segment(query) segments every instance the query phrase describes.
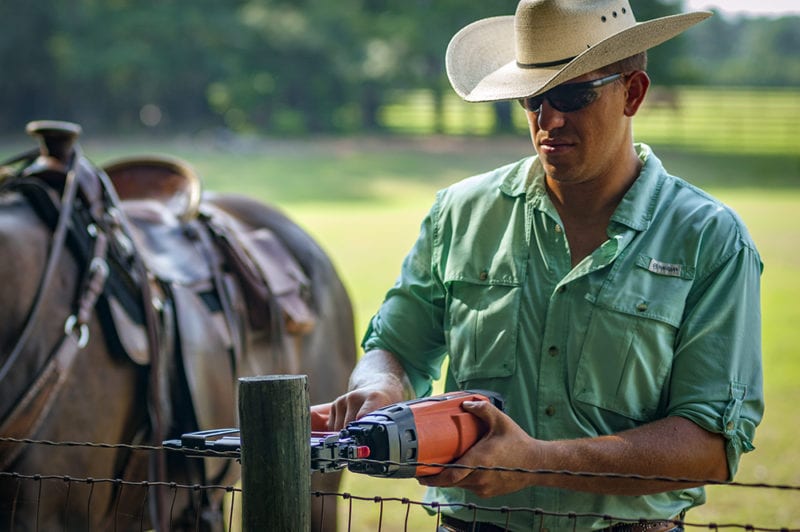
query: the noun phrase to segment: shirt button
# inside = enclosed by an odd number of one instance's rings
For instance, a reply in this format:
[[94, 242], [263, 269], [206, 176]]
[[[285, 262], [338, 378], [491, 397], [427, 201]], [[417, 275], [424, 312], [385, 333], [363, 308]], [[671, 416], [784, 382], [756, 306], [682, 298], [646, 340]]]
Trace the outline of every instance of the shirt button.
[[555, 346], [551, 346], [548, 348], [548, 352], [551, 357], [554, 357], [558, 355], [559, 353], [559, 349]]
[[488, 276], [488, 272], [484, 270], [483, 272], [482, 270], [479, 276], [479, 279], [483, 281], [487, 280]]
[[546, 407], [545, 412], [546, 415], [552, 417], [555, 413], [555, 407], [552, 405], [550, 405]]
[[644, 312], [647, 311], [648, 307], [647, 303], [643, 302], [641, 302], [636, 306], [636, 310], [640, 312]]
[[558, 224], [556, 224], [554, 228], [554, 231], [559, 234], [562, 233], [562, 227]]
[[726, 425], [726, 429], [727, 431], [731, 431], [734, 429], [735, 425], [733, 421], [729, 421]]

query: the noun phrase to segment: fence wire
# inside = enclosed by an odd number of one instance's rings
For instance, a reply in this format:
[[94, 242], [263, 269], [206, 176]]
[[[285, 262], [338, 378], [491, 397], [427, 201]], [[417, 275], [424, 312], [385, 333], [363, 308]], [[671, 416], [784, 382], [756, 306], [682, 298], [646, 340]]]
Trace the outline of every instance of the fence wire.
[[[551, 511], [541, 508], [517, 507], [493, 507], [470, 504], [428, 502], [396, 497], [370, 496], [360, 496], [345, 492], [312, 491], [309, 496], [323, 499], [322, 511], [326, 499], [346, 501], [348, 530], [352, 529], [353, 501], [372, 502], [379, 505], [378, 531], [384, 530], [383, 513], [385, 503], [406, 505], [404, 530], [408, 530], [410, 509], [415, 506], [423, 508], [436, 517], [435, 531], [441, 522], [442, 509], [465, 509], [473, 512], [473, 523], [477, 522], [477, 511], [499, 513], [507, 528], [511, 514], [524, 513], [531, 515], [535, 524], [537, 517], [542, 523], [545, 517], [569, 518], [576, 525], [579, 518], [600, 518], [615, 524], [638, 523], [643, 520], [605, 514]], [[81, 478], [64, 475], [33, 474], [29, 475], [12, 472], [0, 472], [0, 479], [10, 479], [19, 483], [26, 481], [38, 483], [39, 493], [37, 505], [35, 529], [38, 530], [39, 506], [42, 493], [42, 484], [46, 481], [63, 481], [67, 486], [65, 512], [69, 500], [71, 486], [76, 483], [90, 485], [86, 509], [91, 509], [93, 488], [98, 484], [110, 484], [117, 488], [117, 501], [124, 486], [144, 488], [139, 515], [140, 523], [144, 524], [150, 488], [160, 487], [168, 488], [171, 494], [170, 519], [178, 491], [185, 490], [194, 494], [195, 508], [200, 508], [199, 493], [203, 491], [221, 490], [231, 496], [226, 531], [234, 528], [234, 504], [237, 496], [241, 497], [242, 489], [236, 486], [189, 484], [164, 481], [132, 481], [116, 478]], [[699, 479], [628, 474], [602, 473], [547, 469], [530, 469], [420, 462], [404, 463], [366, 459], [352, 459], [344, 461], [378, 464], [390, 466], [409, 465], [471, 470], [592, 477], [716, 485], [743, 488], [769, 489], [800, 492], [800, 485], [766, 483], [762, 482], [722, 482], [710, 479]], [[155, 445], [114, 444], [90, 442], [37, 440], [0, 437], [0, 443], [107, 449], [124, 449], [136, 451], [181, 453], [189, 457], [214, 457], [238, 460], [238, 452], [206, 450], [180, 449]], [[670, 521], [676, 526], [687, 528], [703, 528], [711, 530], [730, 529], [770, 532], [800, 532], [800, 530], [787, 527], [771, 528], [745, 523], [701, 523], [675, 519]], [[17, 503], [16, 499], [12, 501], [11, 518], [11, 530], [14, 523]], [[200, 530], [199, 515], [195, 530]]]

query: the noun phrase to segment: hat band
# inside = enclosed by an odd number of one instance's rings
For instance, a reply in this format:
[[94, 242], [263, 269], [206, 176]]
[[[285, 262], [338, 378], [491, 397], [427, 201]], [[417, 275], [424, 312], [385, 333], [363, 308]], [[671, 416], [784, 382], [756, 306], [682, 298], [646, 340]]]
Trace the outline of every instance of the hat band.
[[517, 66], [524, 69], [543, 68], [551, 67], [560, 65], [568, 63], [578, 56], [574, 56], [564, 59], [550, 62], [536, 63], [521, 63], [517, 61]]

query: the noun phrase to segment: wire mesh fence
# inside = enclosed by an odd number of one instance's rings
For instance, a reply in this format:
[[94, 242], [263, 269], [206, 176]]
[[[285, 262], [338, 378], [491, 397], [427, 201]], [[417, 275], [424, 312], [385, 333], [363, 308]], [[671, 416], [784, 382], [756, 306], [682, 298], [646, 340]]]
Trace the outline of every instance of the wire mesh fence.
[[[224, 529], [230, 531], [241, 530], [241, 524], [235, 511], [243, 496], [243, 489], [237, 485], [187, 484], [166, 481], [138, 480], [134, 481], [122, 478], [97, 478], [52, 474], [23, 474], [11, 471], [0, 472], [0, 483], [11, 483], [19, 494], [23, 485], [34, 486], [35, 497], [22, 499], [16, 496], [0, 503], [0, 530], [51, 530], [43, 515], [46, 498], [57, 496], [61, 506], [58, 512], [60, 530], [145, 530], [149, 528], [148, 509], [156, 489], [166, 490], [173, 530], [205, 530], [205, 523], [201, 520], [202, 498], [210, 494], [226, 496], [227, 502], [222, 520]], [[558, 511], [536, 507], [498, 507], [417, 500], [411, 497], [395, 497], [376, 494], [312, 491], [308, 497], [322, 499], [321, 512], [330, 511], [336, 505], [344, 514], [340, 521], [346, 531], [363, 532], [356, 518], [359, 512], [377, 514], [376, 531], [419, 530], [409, 520], [412, 508], [421, 509], [430, 515], [430, 530], [436, 532], [444, 512], [456, 509], [473, 513], [473, 521], [478, 522], [478, 515], [496, 514], [495, 523], [508, 523], [514, 514], [524, 514], [534, 530], [545, 529], [549, 518], [562, 518], [570, 522], [573, 530], [581, 530], [580, 520], [588, 518], [602, 519], [611, 526], [642, 521], [638, 518], [574, 511]], [[84, 447], [95, 453], [110, 449], [124, 449], [148, 453], [165, 452], [183, 454], [186, 460], [197, 460], [200, 456], [234, 461], [236, 453], [213, 451], [184, 450], [159, 446], [97, 443], [93, 442], [60, 442], [0, 437], [0, 444], [41, 445], [53, 447], [55, 453], [60, 448]], [[558, 470], [529, 470], [479, 466], [468, 468], [489, 471], [615, 478], [630, 478], [680, 483], [700, 481], [705, 484], [723, 485], [730, 489], [744, 488], [793, 492], [800, 500], [800, 486], [765, 482], [725, 482], [697, 479], [594, 473]], [[799, 530], [788, 526], [729, 521], [705, 522], [677, 517], [669, 520], [685, 529], [780, 531]], [[100, 489], [113, 489], [115, 493], [111, 511], [100, 528], [74, 517], [69, 509], [82, 506], [88, 515], [106, 510], [93, 507], [95, 492]], [[178, 520], [176, 502], [181, 494], [191, 501], [187, 519]], [[390, 518], [383, 514], [389, 505], [402, 507], [404, 519]], [[123, 511], [119, 502], [124, 495], [139, 502]], [[448, 464], [414, 463], [434, 467], [463, 468], [467, 466]], [[270, 505], [270, 493], [254, 494], [255, 499]], [[395, 462], [382, 461], [387, 465], [399, 465]], [[365, 458], [352, 461], [371, 461]]]

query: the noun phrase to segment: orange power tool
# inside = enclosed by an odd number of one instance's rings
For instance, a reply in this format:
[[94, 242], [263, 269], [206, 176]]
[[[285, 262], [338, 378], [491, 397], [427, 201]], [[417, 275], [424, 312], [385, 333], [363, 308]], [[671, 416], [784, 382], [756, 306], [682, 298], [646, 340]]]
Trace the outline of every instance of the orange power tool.
[[[311, 471], [332, 472], [347, 468], [353, 472], [379, 477], [403, 478], [428, 476], [439, 473], [444, 467], [430, 464], [448, 464], [457, 460], [486, 433], [487, 428], [479, 418], [460, 408], [464, 401], [486, 401], [503, 410], [503, 398], [495, 392], [479, 390], [453, 392], [389, 405], [351, 422], [340, 432], [312, 432], [310, 440]], [[235, 453], [240, 452], [241, 444], [237, 429], [220, 429], [183, 434], [180, 440], [163, 441], [164, 446], [184, 449], [224, 451]], [[312, 407], [312, 430], [326, 426], [329, 404]]]
[[443, 468], [424, 464], [448, 464], [458, 459], [486, 433], [485, 424], [477, 417], [460, 408], [464, 401], [487, 401], [502, 409], [503, 401], [499, 394], [482, 390], [453, 392], [394, 404], [375, 411], [349, 423], [341, 433], [312, 433], [312, 470], [336, 470], [346, 466], [350, 471], [374, 476], [399, 478], [428, 476], [439, 473]]

